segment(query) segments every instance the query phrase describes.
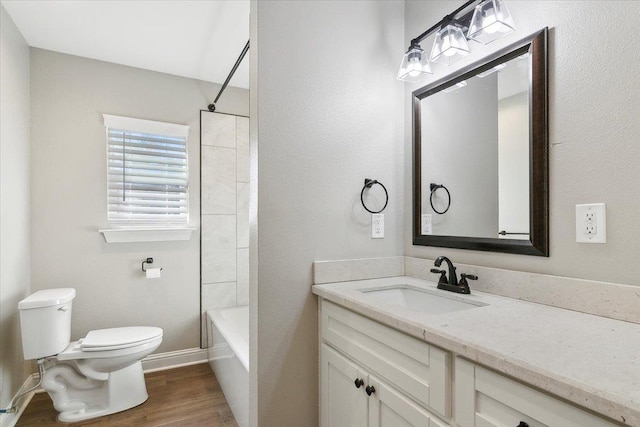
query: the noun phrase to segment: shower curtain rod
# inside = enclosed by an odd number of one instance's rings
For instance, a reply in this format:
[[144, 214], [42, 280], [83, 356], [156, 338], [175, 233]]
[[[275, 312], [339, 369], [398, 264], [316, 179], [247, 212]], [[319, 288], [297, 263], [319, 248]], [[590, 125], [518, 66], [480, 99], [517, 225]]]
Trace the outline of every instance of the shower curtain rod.
[[224, 82], [218, 94], [215, 99], [212, 103], [208, 105], [208, 110], [211, 112], [215, 112], [216, 104], [233, 76], [244, 57], [249, 49], [249, 44], [250, 40], [248, 40], [245, 46], [237, 60], [231, 70], [228, 76]]

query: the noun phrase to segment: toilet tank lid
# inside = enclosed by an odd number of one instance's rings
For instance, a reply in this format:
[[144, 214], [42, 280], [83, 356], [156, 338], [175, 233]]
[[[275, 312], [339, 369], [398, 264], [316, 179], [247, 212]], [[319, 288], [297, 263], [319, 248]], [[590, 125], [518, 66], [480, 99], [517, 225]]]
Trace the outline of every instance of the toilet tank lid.
[[26, 298], [19, 302], [18, 306], [19, 310], [23, 310], [46, 307], [54, 306], [70, 302], [75, 296], [75, 289], [71, 288], [59, 288], [55, 289], [49, 289], [37, 291]]

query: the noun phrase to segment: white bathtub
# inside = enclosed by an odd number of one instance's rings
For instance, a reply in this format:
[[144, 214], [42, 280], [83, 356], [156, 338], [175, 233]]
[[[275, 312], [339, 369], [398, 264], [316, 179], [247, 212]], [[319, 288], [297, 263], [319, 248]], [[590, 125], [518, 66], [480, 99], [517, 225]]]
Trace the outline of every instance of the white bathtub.
[[239, 427], [248, 427], [249, 423], [249, 313], [248, 306], [211, 310], [207, 311], [210, 344], [209, 351], [209, 362], [220, 385]]

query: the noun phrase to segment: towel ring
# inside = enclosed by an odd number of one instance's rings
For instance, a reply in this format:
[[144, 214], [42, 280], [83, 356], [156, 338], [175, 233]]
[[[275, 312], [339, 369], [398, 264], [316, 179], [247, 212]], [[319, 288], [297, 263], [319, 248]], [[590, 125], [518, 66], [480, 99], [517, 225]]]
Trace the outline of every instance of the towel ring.
[[[430, 204], [434, 212], [441, 215], [447, 212], [449, 209], [451, 205], [451, 196], [449, 190], [443, 185], [432, 183], [430, 185]], [[447, 207], [442, 211], [437, 211], [433, 204], [433, 197], [436, 191], [437, 190], [441, 188], [446, 191], [448, 199]]]
[[[364, 185], [361, 192], [361, 202], [365, 210], [373, 214], [377, 214], [382, 212], [386, 207], [388, 203], [389, 198], [387, 190], [385, 186], [380, 182], [376, 180], [365, 178]], [[364, 201], [364, 195], [365, 189], [370, 188], [376, 184], [380, 185], [383, 189], [385, 193], [385, 204], [381, 209], [377, 211], [373, 211], [369, 209], [366, 205]]]

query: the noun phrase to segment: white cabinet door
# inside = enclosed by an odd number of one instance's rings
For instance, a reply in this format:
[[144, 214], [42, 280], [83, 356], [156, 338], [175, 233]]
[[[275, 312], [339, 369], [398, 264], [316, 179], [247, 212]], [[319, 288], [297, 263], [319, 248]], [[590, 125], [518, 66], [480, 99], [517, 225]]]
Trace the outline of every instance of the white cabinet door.
[[409, 398], [381, 381], [370, 375], [369, 378], [368, 387], [373, 387], [372, 397], [369, 407], [369, 427], [438, 427], [445, 426], [434, 419], [432, 415]]
[[[367, 377], [357, 366], [323, 343], [321, 347], [320, 358], [321, 405], [320, 422], [321, 427], [366, 427], [368, 423], [368, 415], [370, 398], [365, 392]], [[359, 388], [355, 386], [356, 379], [363, 381]]]

